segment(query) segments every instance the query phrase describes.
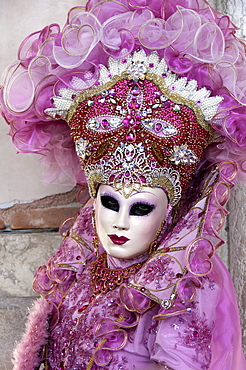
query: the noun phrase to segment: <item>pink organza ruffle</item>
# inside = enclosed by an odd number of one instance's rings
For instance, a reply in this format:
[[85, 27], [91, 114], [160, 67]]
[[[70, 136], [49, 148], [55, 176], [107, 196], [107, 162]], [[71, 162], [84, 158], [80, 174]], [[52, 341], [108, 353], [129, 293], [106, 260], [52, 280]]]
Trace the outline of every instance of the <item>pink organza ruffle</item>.
[[[227, 16], [216, 12], [206, 1], [169, 0], [162, 2], [150, 1], [142, 2], [121, 0], [117, 2], [113, 1], [94, 1], [87, 2], [86, 8], [79, 6], [71, 9], [62, 30], [57, 24], [52, 24], [28, 36], [21, 44], [18, 53], [18, 61], [7, 69], [3, 78], [3, 86], [0, 96], [4, 116], [9, 125], [13, 143], [19, 152], [30, 152], [42, 154], [46, 164], [45, 183], [56, 183], [73, 184], [84, 180], [69, 132], [64, 122], [53, 120], [44, 113], [45, 109], [52, 107], [51, 97], [62, 87], [71, 87], [79, 92], [97, 84], [99, 64], [106, 64], [108, 57], [123, 58], [139, 47], [144, 48], [147, 53], [156, 50], [165, 60], [172, 71], [189, 79], [196, 78], [199, 87], [205, 86], [212, 90], [212, 95], [221, 95], [224, 99], [212, 124], [214, 128], [222, 137], [219, 141], [212, 145], [207, 154], [211, 160], [224, 160], [229, 158], [238, 161], [241, 174], [241, 178], [245, 180], [245, 155], [246, 143], [245, 136], [246, 128], [245, 124], [246, 100], [244, 82], [246, 75], [246, 62], [243, 42], [235, 37], [236, 28]], [[76, 83], [76, 77], [80, 77], [80, 84]]]

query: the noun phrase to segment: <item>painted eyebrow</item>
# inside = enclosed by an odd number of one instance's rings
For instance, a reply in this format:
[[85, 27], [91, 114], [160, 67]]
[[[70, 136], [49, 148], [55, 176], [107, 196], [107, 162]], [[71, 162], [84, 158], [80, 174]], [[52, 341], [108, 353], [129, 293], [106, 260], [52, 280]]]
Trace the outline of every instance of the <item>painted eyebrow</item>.
[[[155, 196], [157, 199], [157, 195], [147, 191], [141, 191], [141, 193], [148, 194]], [[140, 193], [134, 193], [136, 194], [131, 194], [130, 197], [132, 197], [137, 195]]]
[[134, 202], [131, 206], [139, 204], [142, 204], [153, 207], [156, 207], [154, 203], [153, 205], [152, 202], [149, 202], [145, 200], [142, 200]]
[[105, 192], [105, 193], [100, 194], [100, 198], [102, 196], [106, 196], [111, 197], [119, 202], [117, 198], [113, 195], [109, 193]]

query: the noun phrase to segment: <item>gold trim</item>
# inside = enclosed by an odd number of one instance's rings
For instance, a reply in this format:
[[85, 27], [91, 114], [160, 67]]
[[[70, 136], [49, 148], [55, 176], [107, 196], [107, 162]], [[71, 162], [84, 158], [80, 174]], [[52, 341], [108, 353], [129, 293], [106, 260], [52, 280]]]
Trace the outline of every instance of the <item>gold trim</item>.
[[92, 367], [94, 363], [94, 358], [96, 353], [103, 345], [103, 344], [108, 340], [104, 338], [99, 345], [97, 349], [93, 354], [90, 359], [86, 368], [86, 370], [90, 370]]

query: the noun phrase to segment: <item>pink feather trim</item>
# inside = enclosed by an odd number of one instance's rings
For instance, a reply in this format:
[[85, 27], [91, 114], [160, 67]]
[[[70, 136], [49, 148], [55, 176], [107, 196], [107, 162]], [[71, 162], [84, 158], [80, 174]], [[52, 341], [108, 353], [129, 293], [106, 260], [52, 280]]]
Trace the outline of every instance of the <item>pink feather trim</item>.
[[53, 309], [52, 304], [47, 301], [43, 296], [42, 298], [36, 300], [31, 309], [28, 320], [26, 324], [26, 330], [21, 341], [17, 346], [13, 354], [14, 359], [12, 361], [14, 365], [13, 370], [33, 370], [40, 365], [41, 359], [39, 355], [41, 348], [45, 345], [46, 339], [48, 336], [47, 325], [47, 321], [48, 315], [50, 315]]

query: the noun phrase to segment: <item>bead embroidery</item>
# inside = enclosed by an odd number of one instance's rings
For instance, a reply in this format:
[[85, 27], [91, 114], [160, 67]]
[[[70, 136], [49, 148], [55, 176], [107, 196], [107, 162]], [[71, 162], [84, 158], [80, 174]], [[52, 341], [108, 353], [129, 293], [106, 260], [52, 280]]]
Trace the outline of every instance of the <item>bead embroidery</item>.
[[111, 290], [113, 290], [124, 282], [128, 280], [131, 275], [136, 273], [142, 266], [145, 261], [131, 265], [131, 266], [124, 268], [110, 269], [107, 265], [107, 256], [105, 251], [96, 260], [91, 263], [90, 272], [90, 282], [93, 288], [93, 292], [96, 294], [102, 293], [106, 293]]

